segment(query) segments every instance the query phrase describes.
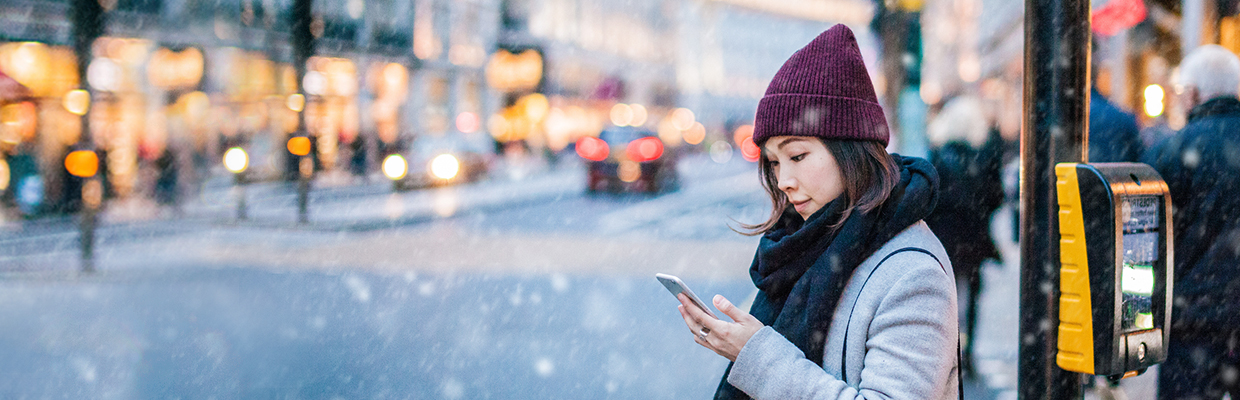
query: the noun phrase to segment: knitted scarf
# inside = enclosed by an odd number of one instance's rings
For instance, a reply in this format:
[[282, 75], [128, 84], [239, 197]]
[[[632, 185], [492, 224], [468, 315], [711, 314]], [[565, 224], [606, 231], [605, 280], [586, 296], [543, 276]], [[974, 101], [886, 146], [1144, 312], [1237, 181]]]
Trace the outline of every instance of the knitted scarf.
[[[831, 229], [840, 219], [846, 200], [839, 197], [802, 222], [800, 217], [790, 206], [776, 226], [762, 237], [750, 271], [751, 276], [759, 291], [750, 313], [766, 325], [771, 326], [801, 350], [808, 359], [821, 366], [826, 338], [836, 307], [844, 288], [855, 269], [889, 240], [930, 213], [937, 202], [938, 176], [931, 164], [923, 159], [893, 155], [900, 170], [900, 180], [885, 202], [877, 208], [865, 213], [855, 210], [838, 229]], [[732, 367], [730, 363], [714, 399], [749, 399], [744, 393], [726, 382]]]

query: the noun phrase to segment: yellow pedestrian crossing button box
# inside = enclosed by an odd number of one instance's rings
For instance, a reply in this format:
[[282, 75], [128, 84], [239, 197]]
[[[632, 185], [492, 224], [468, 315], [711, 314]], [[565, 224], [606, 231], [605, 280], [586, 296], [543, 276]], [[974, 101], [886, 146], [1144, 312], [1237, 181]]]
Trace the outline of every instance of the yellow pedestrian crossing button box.
[[1169, 341], [1173, 274], [1171, 199], [1167, 186], [1155, 170], [1148, 165], [1133, 163], [1062, 163], [1056, 165], [1060, 239], [1060, 299], [1057, 365], [1065, 370], [1120, 379], [1133, 376], [1166, 359], [1165, 347]]

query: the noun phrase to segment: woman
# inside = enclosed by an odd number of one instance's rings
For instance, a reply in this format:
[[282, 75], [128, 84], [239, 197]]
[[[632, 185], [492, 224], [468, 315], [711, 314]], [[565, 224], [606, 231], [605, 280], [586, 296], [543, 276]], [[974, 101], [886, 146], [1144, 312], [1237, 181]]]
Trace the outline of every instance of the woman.
[[774, 205], [768, 222], [746, 227], [763, 236], [750, 271], [759, 292], [749, 315], [718, 294], [712, 303], [735, 323], [712, 318], [681, 297], [680, 311], [698, 344], [732, 360], [715, 399], [745, 398], [772, 399], [827, 399], [867, 397], [933, 399], [958, 397], [958, 345], [955, 288], [948, 259], [939, 241], [921, 220], [935, 207], [937, 175], [927, 161], [886, 154], [888, 130], [851, 30], [838, 24], [793, 55], [776, 74], [758, 108], [753, 139], [763, 150], [760, 161], [761, 180]]

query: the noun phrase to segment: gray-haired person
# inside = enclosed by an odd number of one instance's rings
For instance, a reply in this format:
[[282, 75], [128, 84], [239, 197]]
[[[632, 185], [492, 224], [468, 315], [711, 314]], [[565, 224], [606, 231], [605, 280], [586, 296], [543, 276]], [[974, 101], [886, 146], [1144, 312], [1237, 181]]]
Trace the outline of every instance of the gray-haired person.
[[1164, 140], [1146, 155], [1146, 159], [1165, 179], [1171, 192], [1173, 205], [1175, 269], [1173, 315], [1167, 361], [1160, 367], [1159, 386], [1160, 397], [1169, 399], [1220, 398], [1227, 392], [1234, 398], [1240, 396], [1240, 352], [1237, 333], [1240, 322], [1240, 234], [1240, 198], [1234, 193], [1240, 186], [1240, 69], [1240, 58], [1218, 45], [1206, 45], [1193, 50], [1181, 62], [1177, 79], [1178, 91], [1190, 111], [1187, 124], [1179, 133]]

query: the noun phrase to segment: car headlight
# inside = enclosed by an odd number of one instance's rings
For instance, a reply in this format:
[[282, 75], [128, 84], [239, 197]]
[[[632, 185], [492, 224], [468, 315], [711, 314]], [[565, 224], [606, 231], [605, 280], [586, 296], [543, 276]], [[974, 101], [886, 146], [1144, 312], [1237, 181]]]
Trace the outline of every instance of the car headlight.
[[449, 180], [455, 178], [458, 174], [460, 170], [460, 164], [456, 157], [450, 154], [441, 154], [433, 159], [430, 166], [432, 175], [443, 180]]
[[233, 173], [241, 173], [248, 167], [248, 157], [245, 151], [239, 147], [234, 147], [227, 150], [224, 155], [223, 162], [226, 169]]
[[382, 164], [382, 169], [385, 175], [392, 180], [398, 180], [404, 177], [408, 170], [408, 165], [404, 158], [398, 154], [393, 154], [386, 157]]

